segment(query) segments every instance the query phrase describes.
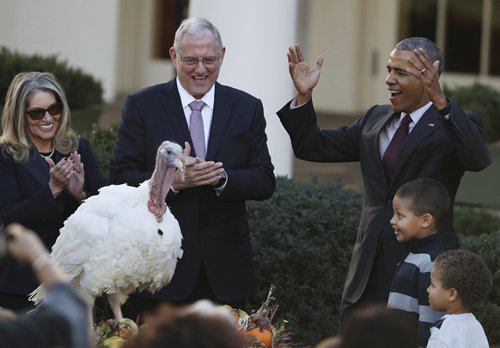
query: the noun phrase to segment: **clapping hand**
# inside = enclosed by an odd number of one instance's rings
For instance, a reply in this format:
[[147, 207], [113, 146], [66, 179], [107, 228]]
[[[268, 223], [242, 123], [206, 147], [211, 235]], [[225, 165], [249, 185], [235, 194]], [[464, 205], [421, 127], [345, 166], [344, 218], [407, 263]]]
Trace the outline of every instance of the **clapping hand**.
[[183, 152], [185, 165], [184, 176], [176, 175], [172, 184], [173, 189], [177, 191], [180, 190], [192, 187], [209, 185], [213, 186], [217, 184], [220, 179], [224, 169], [221, 162], [205, 161], [197, 157], [194, 158], [189, 156], [191, 148], [188, 142], [185, 142], [185, 148]]
[[314, 69], [310, 68], [303, 58], [301, 47], [297, 44], [293, 47], [289, 47], [289, 52], [287, 53], [289, 70], [292, 79], [298, 94], [296, 100], [298, 106], [310, 100], [313, 89], [316, 85], [318, 83], [324, 58], [323, 56], [319, 56], [316, 62], [316, 66]]
[[50, 157], [46, 157], [45, 160], [49, 165], [50, 169], [49, 173], [50, 177], [49, 182], [49, 187], [51, 191], [54, 198], [56, 198], [64, 189], [68, 184], [72, 175], [72, 171], [74, 170], [74, 163], [68, 158], [62, 158], [56, 165]]
[[73, 169], [68, 184], [67, 189], [70, 194], [78, 200], [82, 200], [83, 196], [82, 197], [84, 182], [84, 176], [85, 176], [83, 163], [81, 161], [81, 156], [76, 151], [71, 154], [69, 158], [74, 164]]

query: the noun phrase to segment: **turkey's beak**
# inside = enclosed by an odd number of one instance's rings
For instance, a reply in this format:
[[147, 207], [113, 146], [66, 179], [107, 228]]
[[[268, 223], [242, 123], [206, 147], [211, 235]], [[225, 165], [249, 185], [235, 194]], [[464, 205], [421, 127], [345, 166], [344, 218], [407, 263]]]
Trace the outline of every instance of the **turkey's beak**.
[[184, 156], [181, 154], [179, 154], [171, 163], [170, 165], [177, 171], [178, 170], [182, 180], [184, 180], [184, 166], [185, 168], [184, 161]]
[[182, 171], [184, 170], [184, 164], [182, 160], [183, 159], [177, 158], [172, 162], [172, 166]]
[[168, 167], [183, 170], [184, 166], [183, 156], [182, 154], [178, 154], [174, 152], [164, 153], [164, 157], [167, 163]]
[[181, 154], [172, 162], [172, 166], [177, 170], [178, 170], [182, 180], [184, 180], [184, 166], [185, 168], [184, 161], [184, 156]]

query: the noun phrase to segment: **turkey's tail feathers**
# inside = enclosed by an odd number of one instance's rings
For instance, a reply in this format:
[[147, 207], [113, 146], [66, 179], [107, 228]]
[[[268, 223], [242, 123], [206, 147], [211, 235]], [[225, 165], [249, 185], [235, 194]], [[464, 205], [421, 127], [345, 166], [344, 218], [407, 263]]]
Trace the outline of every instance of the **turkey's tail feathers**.
[[29, 298], [28, 299], [33, 302], [38, 306], [43, 299], [43, 298], [45, 294], [45, 289], [43, 285], [38, 286], [33, 292], [29, 294]]
[[[80, 267], [71, 266], [63, 267], [59, 259], [61, 257], [54, 257], [54, 255], [49, 255], [51, 261], [55, 263], [59, 268], [63, 270], [66, 275], [68, 275], [72, 282], [76, 284], [76, 282], [81, 274]], [[30, 292], [28, 299], [33, 302], [38, 306], [45, 296], [45, 289], [43, 285], [38, 286], [31, 294]]]

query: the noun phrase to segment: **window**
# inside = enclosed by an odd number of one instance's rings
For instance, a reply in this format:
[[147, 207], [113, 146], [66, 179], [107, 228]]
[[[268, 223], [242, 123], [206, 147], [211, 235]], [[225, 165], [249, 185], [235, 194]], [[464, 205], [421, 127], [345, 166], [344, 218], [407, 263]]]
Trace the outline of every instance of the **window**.
[[401, 39], [414, 36], [424, 37], [434, 41], [436, 36], [436, 25], [437, 4], [436, 0], [408, 0], [402, 1], [401, 8], [401, 13], [399, 26]]
[[188, 10], [189, 0], [157, 0], [156, 3], [155, 44], [153, 53], [155, 58], [164, 59], [170, 59], [169, 54], [169, 50], [173, 44], [175, 33], [183, 19], [187, 18]]
[[445, 56], [445, 71], [475, 74], [500, 75], [500, 23], [500, 0], [400, 0], [400, 20], [399, 27], [400, 39], [415, 36], [426, 37], [434, 41], [443, 49]]
[[495, 0], [492, 5], [492, 21], [490, 47], [491, 47], [489, 60], [490, 64], [489, 70], [490, 74], [495, 75], [500, 75], [500, 0]]
[[479, 73], [481, 34], [482, 1], [458, 0], [447, 0], [446, 17], [446, 40], [444, 50], [446, 53], [446, 68], [448, 71], [472, 73]]

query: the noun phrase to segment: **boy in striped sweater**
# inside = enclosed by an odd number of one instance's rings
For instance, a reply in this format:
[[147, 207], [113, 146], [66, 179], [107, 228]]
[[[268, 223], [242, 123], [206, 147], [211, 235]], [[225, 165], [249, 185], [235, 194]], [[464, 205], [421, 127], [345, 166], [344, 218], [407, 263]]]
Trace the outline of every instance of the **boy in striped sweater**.
[[418, 325], [419, 346], [426, 347], [430, 334], [430, 329], [435, 321], [445, 314], [430, 308], [427, 291], [430, 284], [430, 274], [433, 268], [435, 258], [444, 251], [444, 246], [438, 234], [439, 227], [450, 213], [451, 205], [449, 194], [442, 184], [432, 179], [421, 178], [408, 182], [400, 187], [393, 200], [393, 208], [394, 214], [390, 222], [393, 227], [398, 241], [407, 244], [409, 252], [403, 261], [399, 263], [392, 282], [388, 302], [388, 307], [405, 311]]

